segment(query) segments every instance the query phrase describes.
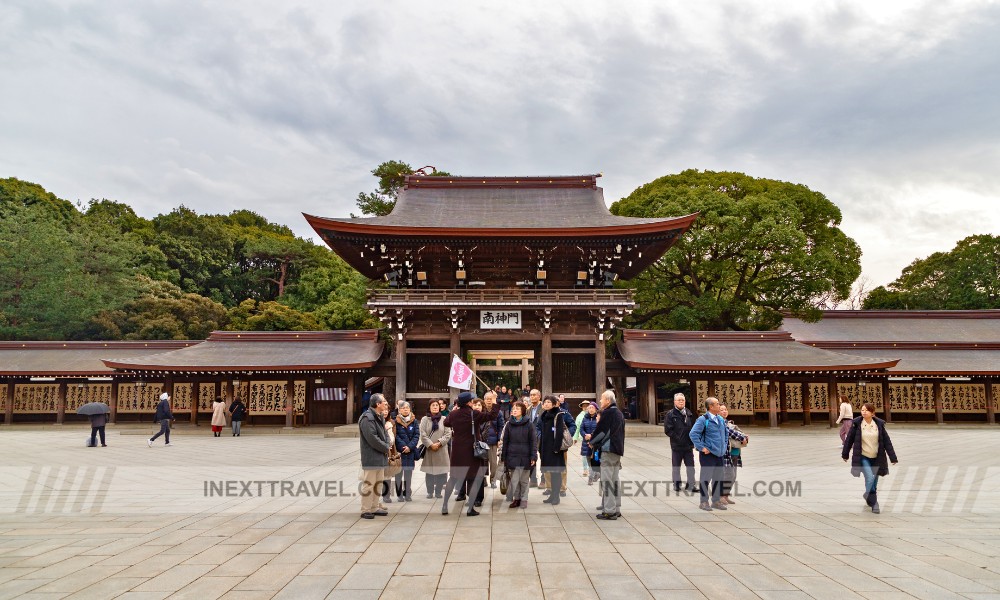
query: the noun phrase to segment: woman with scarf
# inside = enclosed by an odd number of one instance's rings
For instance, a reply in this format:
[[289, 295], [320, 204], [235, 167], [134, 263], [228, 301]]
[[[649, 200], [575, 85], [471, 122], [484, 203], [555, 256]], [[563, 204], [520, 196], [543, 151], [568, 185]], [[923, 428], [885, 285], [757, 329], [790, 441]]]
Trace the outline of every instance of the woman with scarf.
[[551, 493], [543, 502], [555, 505], [560, 504], [560, 490], [566, 467], [564, 451], [560, 448], [563, 437], [563, 432], [566, 428], [566, 424], [563, 418], [555, 397], [550, 395], [545, 397], [542, 403], [542, 412], [540, 416], [540, 446], [539, 451], [541, 468], [546, 477]]
[[411, 407], [408, 402], [402, 401], [397, 404], [398, 414], [394, 421], [395, 425], [395, 446], [401, 457], [401, 471], [395, 475], [395, 491], [399, 501], [412, 501], [412, 476], [417, 458], [417, 450], [420, 440], [419, 428], [416, 420], [411, 411]]
[[519, 401], [511, 404], [511, 418], [502, 430], [501, 447], [501, 460], [505, 468], [511, 472], [508, 499], [512, 501], [508, 508], [527, 508], [530, 478], [530, 474], [537, 458], [537, 439], [534, 428], [529, 419], [525, 416], [527, 409], [525, 404]]
[[418, 431], [420, 444], [425, 450], [424, 457], [421, 462], [421, 469], [425, 474], [427, 498], [441, 498], [448, 476], [450, 469], [449, 443], [452, 437], [452, 430], [443, 424], [444, 417], [442, 413], [443, 401], [432, 401], [429, 406], [429, 412], [421, 420]]

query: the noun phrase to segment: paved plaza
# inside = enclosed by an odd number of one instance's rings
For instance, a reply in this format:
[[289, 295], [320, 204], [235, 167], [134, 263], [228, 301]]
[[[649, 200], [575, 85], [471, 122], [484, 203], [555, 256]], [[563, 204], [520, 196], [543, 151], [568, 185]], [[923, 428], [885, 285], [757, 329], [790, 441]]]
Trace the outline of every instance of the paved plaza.
[[179, 431], [171, 447], [146, 445], [147, 431], [111, 429], [107, 448], [84, 448], [87, 429], [70, 425], [42, 430], [15, 426], [0, 429], [0, 598], [191, 598], [196, 599], [421, 598], [573, 598], [835, 598], [1000, 598], [1000, 429], [985, 427], [889, 427], [901, 463], [879, 485], [882, 515], [868, 513], [861, 498], [862, 486], [841, 460], [835, 429], [752, 429], [736, 503], [727, 511], [702, 512], [693, 498], [669, 491], [669, 449], [665, 437], [627, 437], [622, 477], [626, 484], [622, 520], [596, 521], [597, 491], [580, 474], [580, 461], [573, 455], [568, 496], [554, 509], [533, 489], [528, 510], [509, 509], [497, 490], [488, 490], [482, 516], [469, 518], [454, 503], [450, 516], [440, 515], [440, 502], [425, 499], [422, 474], [416, 473], [413, 502], [391, 504], [389, 517], [359, 520], [357, 439], [301, 435], [261, 435], [249, 427], [241, 438]]

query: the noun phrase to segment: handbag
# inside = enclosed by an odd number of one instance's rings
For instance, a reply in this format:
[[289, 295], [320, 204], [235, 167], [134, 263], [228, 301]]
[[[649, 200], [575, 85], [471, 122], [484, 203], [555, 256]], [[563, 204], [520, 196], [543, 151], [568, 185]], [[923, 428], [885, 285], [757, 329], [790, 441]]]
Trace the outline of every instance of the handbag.
[[490, 448], [488, 444], [478, 439], [476, 435], [474, 419], [474, 414], [473, 419], [471, 424], [474, 442], [473, 447], [473, 453], [476, 458], [483, 460], [487, 460], [489, 455]]
[[390, 451], [387, 456], [388, 462], [385, 471], [385, 479], [390, 479], [402, 471], [401, 458], [401, 454], [393, 448], [390, 448]]
[[505, 466], [501, 464], [501, 474], [499, 480], [499, 489], [501, 494], [506, 494], [509, 488], [510, 480], [510, 472]]
[[[575, 441], [572, 435], [569, 431], [568, 427], [563, 422], [562, 440], [559, 447], [559, 452], [565, 452], [574, 445]], [[562, 420], [562, 412], [556, 417]], [[556, 428], [558, 431], [558, 424]]]

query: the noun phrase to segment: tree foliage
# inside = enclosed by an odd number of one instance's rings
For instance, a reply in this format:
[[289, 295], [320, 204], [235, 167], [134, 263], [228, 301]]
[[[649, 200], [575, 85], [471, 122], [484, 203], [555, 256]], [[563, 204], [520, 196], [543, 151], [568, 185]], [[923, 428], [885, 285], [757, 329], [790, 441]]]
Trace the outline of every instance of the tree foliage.
[[213, 330], [222, 330], [229, 321], [227, 309], [221, 304], [203, 296], [184, 292], [173, 283], [146, 279], [141, 283], [145, 289], [141, 296], [120, 309], [103, 311], [92, 319], [84, 333], [87, 338], [98, 339], [154, 340], [159, 339], [205, 339]]
[[312, 314], [300, 311], [280, 303], [271, 301], [263, 302], [247, 299], [229, 311], [229, 323], [226, 329], [236, 331], [309, 331], [321, 329], [317, 320]]
[[902, 271], [901, 276], [887, 286], [879, 286], [870, 292], [863, 305], [863, 309], [945, 310], [1000, 309], [1000, 236], [983, 235], [970, 236], [962, 240], [949, 252], [939, 252], [913, 262]]
[[729, 330], [768, 330], [780, 325], [783, 310], [810, 321], [820, 317], [813, 300], [822, 294], [837, 300], [849, 296], [852, 282], [860, 275], [860, 247], [839, 229], [841, 211], [822, 194], [799, 184], [750, 177], [741, 173], [689, 170], [644, 184], [610, 208], [614, 214], [636, 217], [667, 217], [701, 213], [691, 228], [662, 258], [633, 282], [640, 311], [632, 315], [630, 325], [645, 328]]
[[[382, 163], [372, 170], [372, 174], [379, 179], [378, 188], [373, 192], [359, 194], [356, 203], [363, 215], [380, 216], [388, 215], [393, 209], [400, 190], [405, 186], [405, 176], [414, 173], [415, 169], [408, 164], [400, 161], [391, 160]], [[451, 174], [444, 171], [439, 171], [435, 169], [427, 175], [436, 176], [446, 176]]]

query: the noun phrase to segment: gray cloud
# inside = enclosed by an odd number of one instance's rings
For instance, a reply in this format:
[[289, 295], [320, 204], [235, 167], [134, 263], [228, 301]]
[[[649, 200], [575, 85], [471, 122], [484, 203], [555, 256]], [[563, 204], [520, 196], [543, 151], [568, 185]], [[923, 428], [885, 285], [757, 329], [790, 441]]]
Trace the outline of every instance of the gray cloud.
[[614, 201], [650, 179], [686, 168], [731, 170], [803, 183], [828, 195], [844, 212], [844, 227], [865, 249], [864, 270], [877, 284], [890, 280], [912, 259], [947, 248], [969, 233], [997, 233], [1000, 221], [991, 205], [998, 192], [998, 65], [1000, 8], [993, 4], [927, 2], [895, 8], [867, 3], [752, 5], [737, 2], [684, 6], [629, 2], [626, 8], [598, 3], [333, 3], [67, 2], [21, 0], [0, 6], [0, 75], [10, 91], [0, 95], [0, 174], [39, 182], [66, 199], [110, 197], [131, 203], [147, 217], [182, 203], [204, 213], [250, 208], [310, 236], [299, 211], [340, 216], [351, 211], [358, 192], [372, 189], [371, 168], [390, 157], [467, 174], [538, 174], [604, 171], [606, 197]]

